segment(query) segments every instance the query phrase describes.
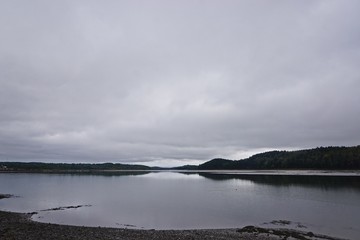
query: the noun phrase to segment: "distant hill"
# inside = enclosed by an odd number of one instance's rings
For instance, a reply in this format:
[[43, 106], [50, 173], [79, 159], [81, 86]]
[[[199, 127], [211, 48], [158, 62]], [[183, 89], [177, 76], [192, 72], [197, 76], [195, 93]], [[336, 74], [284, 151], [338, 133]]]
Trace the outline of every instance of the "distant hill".
[[0, 162], [0, 170], [15, 171], [95, 171], [118, 170], [151, 170], [151, 168], [147, 166], [141, 165], [122, 164], [118, 163], [113, 163], [91, 164], [85, 164], [81, 163], [77, 164], [73, 163], [69, 164], [65, 163], [51, 163], [31, 162], [25, 163], [27, 162]]
[[257, 154], [243, 160], [231, 160], [216, 158], [198, 166], [198, 170], [243, 170], [250, 169], [259, 170], [282, 169], [313, 169], [318, 170], [322, 169], [327, 170], [349, 170], [360, 169], [360, 146], [354, 147], [321, 147], [313, 149], [294, 151], [273, 151]]
[[226, 159], [219, 158], [215, 158], [198, 166], [198, 169], [205, 169], [203, 170], [212, 169], [232, 169], [234, 165], [235, 161]]
[[183, 166], [171, 168], [173, 170], [198, 170], [198, 165], [185, 165]]

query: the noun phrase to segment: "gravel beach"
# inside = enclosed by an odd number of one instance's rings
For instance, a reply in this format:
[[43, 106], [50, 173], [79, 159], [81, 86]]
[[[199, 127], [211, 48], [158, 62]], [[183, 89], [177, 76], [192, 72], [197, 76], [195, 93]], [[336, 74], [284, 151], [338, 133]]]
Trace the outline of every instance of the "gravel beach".
[[[250, 226], [234, 229], [219, 229], [197, 230], [139, 230], [115, 228], [93, 227], [84, 227], [52, 224], [35, 222], [30, 219], [31, 214], [19, 213], [0, 211], [0, 240], [29, 240], [52, 239], [72, 239], [76, 240], [95, 239], [113, 240], [130, 239], [138, 240], [153, 239], [165, 240], [166, 239], [186, 239], [190, 240], [217, 239], [246, 239], [264, 240], [295, 239], [320, 239], [334, 240], [338, 238], [315, 234], [311, 232], [304, 232], [287, 229], [270, 229]], [[0, 198], [11, 197], [8, 195], [0, 195]]]

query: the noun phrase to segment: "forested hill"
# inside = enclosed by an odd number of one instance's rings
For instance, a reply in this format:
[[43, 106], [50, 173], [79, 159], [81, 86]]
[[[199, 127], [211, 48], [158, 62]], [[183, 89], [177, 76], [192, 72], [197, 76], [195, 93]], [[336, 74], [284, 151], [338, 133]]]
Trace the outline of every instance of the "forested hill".
[[314, 169], [318, 170], [322, 169], [335, 170], [353, 170], [355, 169], [360, 170], [360, 146], [354, 147], [322, 147], [308, 150], [290, 151], [274, 151], [257, 154], [243, 160], [238, 160], [234, 161], [225, 159], [214, 159], [198, 166], [198, 170], [233, 170], [254, 169], [258, 170], [273, 169]]

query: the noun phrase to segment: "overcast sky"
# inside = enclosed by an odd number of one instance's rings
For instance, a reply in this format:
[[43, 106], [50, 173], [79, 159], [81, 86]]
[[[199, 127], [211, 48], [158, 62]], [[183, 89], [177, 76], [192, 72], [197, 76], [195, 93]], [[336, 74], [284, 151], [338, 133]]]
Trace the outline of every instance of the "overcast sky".
[[2, 0], [0, 4], [0, 161], [87, 162], [120, 162], [167, 166], [204, 162], [216, 157], [240, 159], [264, 150], [309, 148], [334, 145], [349, 146], [360, 145], [360, 1], [354, 0], [293, 1], [187, 0], [172, 1], [64, 0], [52, 1]]

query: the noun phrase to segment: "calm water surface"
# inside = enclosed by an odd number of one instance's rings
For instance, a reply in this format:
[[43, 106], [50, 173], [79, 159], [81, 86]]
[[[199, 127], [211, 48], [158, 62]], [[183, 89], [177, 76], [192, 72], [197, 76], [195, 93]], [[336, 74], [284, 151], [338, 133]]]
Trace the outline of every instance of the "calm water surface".
[[[19, 197], [0, 200], [0, 209], [21, 212], [40, 212], [32, 218], [37, 221], [75, 225], [120, 227], [154, 229], [188, 229], [211, 228], [235, 228], [247, 225], [256, 225], [266, 227], [288, 227], [353, 239], [360, 239], [360, 177], [282, 176], [240, 175], [200, 173], [187, 174], [171, 172], [158, 172], [146, 173], [138, 173], [111, 175], [30, 174], [0, 174], [0, 193], [8, 193]], [[77, 208], [54, 211], [40, 211], [47, 209], [78, 205], [92, 205]], [[286, 220], [289, 224], [282, 225], [273, 221]]]

